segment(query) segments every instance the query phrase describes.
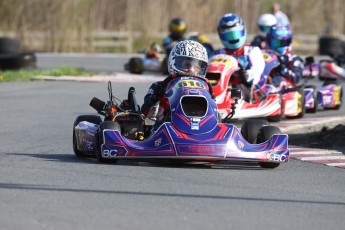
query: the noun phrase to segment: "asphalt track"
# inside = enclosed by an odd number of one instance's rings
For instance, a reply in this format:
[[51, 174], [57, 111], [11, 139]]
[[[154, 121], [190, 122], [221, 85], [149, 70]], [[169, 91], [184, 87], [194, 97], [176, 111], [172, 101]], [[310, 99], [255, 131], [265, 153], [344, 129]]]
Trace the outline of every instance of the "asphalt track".
[[[97, 163], [95, 159], [79, 159], [74, 156], [72, 148], [72, 121], [80, 114], [94, 114], [92, 108], [88, 106], [90, 99], [94, 96], [107, 100], [107, 86], [105, 82], [42, 81], [24, 83], [0, 83], [1, 130], [0, 173], [0, 217], [1, 229], [174, 229], [342, 229], [345, 223], [344, 169], [293, 159], [273, 170], [265, 170], [255, 165], [247, 164], [201, 165], [176, 165], [140, 163], [128, 161], [121, 161], [116, 165], [102, 165]], [[126, 97], [128, 86], [134, 86], [137, 90], [139, 103], [151, 82], [121, 82], [113, 85], [115, 95], [121, 98]], [[330, 120], [329, 111], [321, 111], [314, 115], [307, 115], [304, 121], [288, 120], [285, 129], [293, 125], [299, 127], [309, 119], [312, 127], [318, 117], [326, 117]], [[332, 116], [343, 116], [344, 110], [332, 112]]]

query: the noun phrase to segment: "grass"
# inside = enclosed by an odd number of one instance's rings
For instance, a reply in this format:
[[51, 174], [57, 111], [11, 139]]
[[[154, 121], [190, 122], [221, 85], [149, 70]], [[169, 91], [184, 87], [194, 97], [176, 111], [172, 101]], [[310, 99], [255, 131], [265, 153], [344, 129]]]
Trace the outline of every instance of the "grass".
[[90, 76], [94, 74], [87, 72], [82, 68], [68, 67], [59, 67], [61, 68], [56, 68], [44, 70], [32, 69], [12, 70], [0, 71], [0, 82], [24, 81], [29, 81], [32, 77], [41, 76], [82, 76]]

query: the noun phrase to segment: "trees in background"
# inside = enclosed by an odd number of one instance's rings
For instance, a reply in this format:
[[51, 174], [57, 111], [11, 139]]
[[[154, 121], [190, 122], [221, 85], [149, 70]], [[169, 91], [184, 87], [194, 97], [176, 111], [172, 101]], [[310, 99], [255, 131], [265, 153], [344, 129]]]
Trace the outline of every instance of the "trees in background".
[[[144, 39], [158, 33], [167, 34], [167, 24], [172, 17], [183, 17], [188, 23], [190, 31], [197, 31], [205, 33], [215, 33], [218, 19], [223, 13], [236, 12], [244, 18], [248, 28], [248, 33], [256, 33], [256, 21], [260, 14], [269, 12], [273, 0], [195, 0], [76, 0], [0, 0], [0, 34], [14, 36], [26, 41], [25, 45], [35, 41], [28, 36], [28, 32], [44, 32], [45, 49], [51, 51], [64, 51], [66, 40], [86, 41], [91, 33], [98, 30], [121, 31], [134, 31], [140, 33]], [[280, 0], [283, 11], [290, 17], [295, 33], [321, 35], [326, 33], [332, 36], [337, 36], [345, 33], [345, 17], [343, 13], [345, 4], [344, 0], [314, 0], [310, 1], [290, 0]]]

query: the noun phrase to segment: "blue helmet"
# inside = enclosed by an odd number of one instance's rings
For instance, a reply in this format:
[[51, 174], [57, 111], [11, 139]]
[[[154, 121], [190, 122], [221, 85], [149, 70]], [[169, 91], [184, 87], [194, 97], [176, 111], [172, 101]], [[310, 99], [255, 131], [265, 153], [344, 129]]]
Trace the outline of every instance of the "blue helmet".
[[292, 47], [292, 31], [290, 25], [282, 24], [278, 24], [273, 26], [272, 26], [268, 32], [267, 37], [268, 46], [275, 51], [282, 55], [286, 54], [291, 51]]
[[241, 17], [240, 17], [236, 14], [230, 13], [223, 16], [219, 19], [218, 26], [217, 28], [218, 34], [222, 43], [226, 48], [234, 50], [239, 48], [245, 43], [246, 39], [246, 28], [244, 24], [244, 22]]

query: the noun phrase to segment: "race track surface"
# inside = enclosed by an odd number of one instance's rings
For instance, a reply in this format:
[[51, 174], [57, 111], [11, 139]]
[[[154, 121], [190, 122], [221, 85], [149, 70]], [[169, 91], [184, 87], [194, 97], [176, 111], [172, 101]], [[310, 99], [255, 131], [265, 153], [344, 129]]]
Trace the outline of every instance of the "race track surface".
[[[108, 228], [123, 229], [288, 229], [340, 229], [345, 223], [344, 169], [303, 160], [309, 154], [323, 155], [329, 153], [316, 151], [309, 152], [300, 146], [291, 148], [295, 158], [273, 170], [265, 170], [254, 164], [185, 165], [157, 163], [141, 163], [129, 161], [121, 161], [116, 165], [99, 165], [95, 159], [79, 159], [74, 156], [72, 148], [72, 125], [75, 117], [81, 114], [95, 114], [93, 109], [88, 105], [92, 97], [96, 96], [103, 100], [107, 100], [107, 84], [102, 82], [50, 81], [34, 81], [23, 83], [0, 83], [1, 132], [0, 169], [0, 220], [2, 229], [104, 229]], [[125, 99], [129, 86], [135, 86], [140, 104], [151, 82], [118, 82], [113, 84], [114, 94], [121, 99]], [[344, 109], [330, 113], [321, 112], [314, 115], [307, 114], [306, 119], [315, 120], [319, 117], [344, 116]], [[292, 125], [300, 125], [304, 121], [286, 120]]]

